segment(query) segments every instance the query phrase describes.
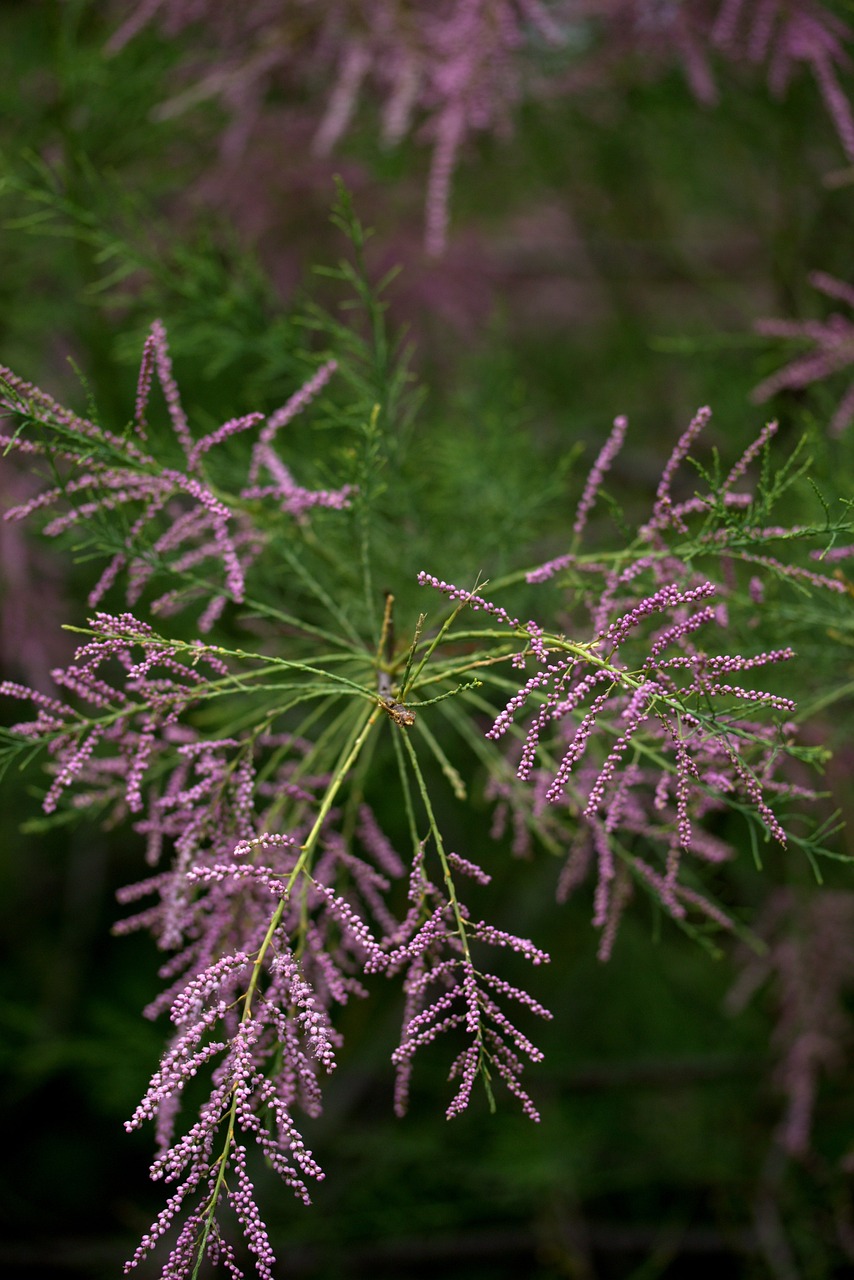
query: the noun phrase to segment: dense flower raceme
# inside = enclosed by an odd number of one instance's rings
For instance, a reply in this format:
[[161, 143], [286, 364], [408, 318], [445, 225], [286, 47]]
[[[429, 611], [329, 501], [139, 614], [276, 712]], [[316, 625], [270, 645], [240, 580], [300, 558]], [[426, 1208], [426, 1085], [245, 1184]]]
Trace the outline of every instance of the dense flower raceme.
[[[160, 970], [166, 988], [146, 1011], [151, 1018], [169, 1012], [174, 1028], [169, 1046], [127, 1128], [155, 1122], [158, 1148], [151, 1176], [177, 1185], [127, 1266], [132, 1271], [173, 1228], [178, 1233], [163, 1275], [187, 1277], [202, 1252], [239, 1275], [235, 1254], [221, 1231], [221, 1217], [229, 1208], [242, 1229], [260, 1277], [271, 1277], [274, 1260], [247, 1170], [248, 1146], [254, 1144], [301, 1201], [309, 1202], [307, 1181], [323, 1176], [298, 1131], [296, 1114], [318, 1115], [322, 1107], [322, 1076], [333, 1068], [340, 1039], [333, 1022], [336, 1008], [367, 993], [364, 979], [374, 972], [403, 976], [407, 1008], [397, 1064], [396, 1109], [404, 1111], [412, 1057], [443, 1032], [465, 1042], [455, 1049], [450, 1076], [459, 1082], [447, 1115], [466, 1109], [475, 1079], [501, 1078], [533, 1119], [538, 1113], [520, 1081], [524, 1058], [537, 1062], [542, 1056], [501, 1006], [509, 1000], [540, 1016], [550, 1016], [530, 995], [478, 966], [484, 948], [510, 948], [537, 965], [549, 958], [531, 943], [474, 918], [456, 893], [458, 879], [489, 880], [479, 867], [444, 848], [436, 831], [442, 890], [427, 877], [424, 841], [414, 851], [405, 916], [399, 920], [389, 897], [406, 867], [363, 800], [349, 822], [333, 801], [348, 772], [316, 772], [316, 743], [254, 723], [251, 730], [229, 737], [206, 737], [193, 725], [195, 710], [227, 691], [250, 695], [251, 673], [234, 680], [219, 650], [197, 644], [170, 644], [133, 616], [100, 613], [91, 621], [92, 639], [79, 648], [71, 665], [52, 674], [63, 700], [4, 681], [0, 694], [31, 703], [36, 717], [12, 728], [22, 740], [47, 746], [53, 779], [43, 802], [48, 814], [67, 801], [115, 823], [128, 813], [146, 844], [150, 875], [121, 892], [120, 900], [137, 910], [117, 926], [118, 933], [149, 929], [169, 956]], [[176, 1128], [186, 1087], [207, 1070], [213, 1091], [183, 1133]], [[378, 695], [357, 742], [378, 722], [406, 732], [409, 719], [384, 715], [389, 703]]]
[[[188, 1277], [203, 1253], [239, 1275], [237, 1257], [222, 1231], [222, 1214], [236, 1216], [261, 1277], [272, 1277], [273, 1257], [248, 1174], [250, 1148], [257, 1148], [302, 1201], [320, 1170], [299, 1132], [297, 1117], [321, 1111], [323, 1079], [340, 1045], [335, 1012], [351, 998], [365, 995], [372, 974], [401, 978], [405, 997], [402, 1039], [394, 1054], [396, 1111], [406, 1108], [412, 1061], [441, 1036], [452, 1044], [450, 1118], [467, 1108], [475, 1081], [503, 1082], [532, 1120], [538, 1113], [522, 1082], [523, 1066], [542, 1056], [511, 1014], [550, 1016], [537, 999], [493, 972], [482, 957], [504, 948], [539, 966], [549, 957], [533, 943], [481, 919], [457, 887], [468, 881], [474, 897], [490, 878], [476, 862], [445, 848], [418, 755], [428, 749], [447, 777], [454, 771], [428, 726], [429, 706], [466, 722], [465, 699], [483, 697], [464, 677], [473, 670], [491, 693], [492, 726], [476, 748], [501, 761], [494, 744], [510, 738], [516, 775], [504, 793], [522, 837], [532, 827], [564, 852], [563, 893], [596, 861], [595, 919], [606, 957], [633, 883], [648, 889], [684, 924], [693, 912], [726, 927], [727, 917], [685, 863], [719, 863], [730, 851], [703, 823], [724, 805], [749, 810], [768, 836], [786, 841], [776, 799], [796, 790], [778, 771], [790, 741], [791, 699], [753, 686], [753, 677], [791, 659], [788, 647], [730, 654], [723, 643], [742, 565], [750, 572], [749, 607], [761, 598], [760, 572], [831, 591], [846, 590], [842, 581], [768, 555], [769, 544], [786, 532], [763, 523], [765, 498], [746, 489], [749, 473], [775, 432], [771, 423], [707, 495], [679, 498], [679, 470], [710, 415], [701, 409], [665, 465], [650, 517], [632, 542], [611, 557], [578, 551], [595, 502], [626, 436], [627, 420], [618, 418], [591, 471], [574, 516], [570, 551], [527, 575], [533, 584], [565, 580], [589, 616], [561, 618], [562, 633], [519, 620], [481, 595], [420, 575], [459, 604], [437, 633], [422, 637], [420, 622], [407, 657], [394, 654], [390, 595], [379, 645], [352, 635], [324, 655], [317, 642], [336, 638], [312, 625], [288, 638], [290, 658], [164, 637], [133, 613], [97, 613], [72, 662], [53, 671], [49, 694], [4, 681], [0, 694], [30, 704], [34, 716], [12, 728], [22, 751], [39, 745], [50, 757], [45, 812], [68, 807], [90, 811], [112, 825], [127, 818], [145, 842], [149, 874], [120, 895], [134, 912], [117, 931], [150, 930], [165, 953], [163, 993], [146, 1012], [172, 1019], [171, 1041], [129, 1126], [154, 1121], [158, 1148], [151, 1174], [175, 1187], [127, 1269], [177, 1233], [164, 1276]], [[329, 364], [265, 424], [251, 414], [194, 440], [180, 405], [160, 326], [146, 341], [133, 434], [121, 437], [70, 413], [11, 374], [4, 375], [6, 411], [50, 431], [71, 477], [13, 512], [21, 518], [68, 496], [79, 503], [47, 528], [77, 527], [131, 507], [124, 544], [93, 594], [96, 602], [125, 565], [132, 596], [151, 566], [139, 546], [156, 517], [173, 523], [151, 535], [175, 582], [191, 562], [222, 564], [228, 594], [238, 600], [268, 513], [299, 521], [319, 497], [298, 488], [273, 449], [273, 435], [329, 377]], [[380, 828], [355, 765], [381, 728], [391, 734], [399, 765], [408, 858]], [[258, 427], [239, 497], [227, 505], [208, 482], [203, 462], [220, 442]], [[160, 376], [184, 469], [165, 470], [146, 451], [146, 409], [154, 368]], [[462, 606], [488, 615], [483, 655], [440, 656]], [[212, 1088], [196, 1117], [177, 1127], [189, 1084], [207, 1072]], [[7, 435], [22, 456], [45, 457], [41, 436]], [[534, 665], [518, 692], [497, 671], [508, 656], [517, 670]], [[348, 496], [340, 490], [318, 500], [340, 509]], [[717, 582], [694, 566], [702, 559], [718, 566]], [[219, 601], [227, 591], [214, 581], [206, 589]]]
[[[770, 91], [782, 97], [798, 65], [811, 69], [848, 158], [854, 159], [854, 117], [837, 73], [849, 67], [850, 28], [818, 0], [550, 0], [419, 0], [335, 0], [320, 7], [300, 0], [277, 3], [254, 0], [235, 8], [206, 0], [149, 0], [134, 6], [112, 36], [107, 49], [115, 53], [152, 21], [170, 36], [192, 27], [195, 36], [185, 68], [187, 87], [160, 107], [161, 116], [174, 115], [206, 99], [219, 99], [232, 117], [221, 142], [221, 164], [264, 149], [269, 131], [292, 131], [302, 157], [306, 115], [315, 158], [328, 155], [352, 124], [361, 98], [377, 98], [383, 142], [391, 146], [412, 132], [433, 148], [426, 197], [426, 246], [431, 255], [442, 253], [447, 239], [449, 194], [453, 173], [467, 138], [484, 131], [507, 133], [517, 104], [531, 95], [577, 92], [586, 85], [601, 86], [613, 78], [613, 64], [628, 54], [648, 69], [680, 64], [697, 99], [710, 106], [720, 97], [713, 65], [723, 59], [749, 65], [765, 64]], [[282, 93], [291, 108], [282, 115]]]
[[[809, 349], [761, 382], [754, 390], [752, 398], [762, 403], [783, 390], [797, 390], [831, 377], [854, 363], [854, 319], [834, 311], [825, 321], [811, 320], [793, 321], [770, 319], [759, 320], [755, 327], [760, 334], [809, 344]], [[828, 297], [844, 303], [854, 309], [854, 287], [823, 272], [813, 272], [809, 278], [813, 286]], [[854, 381], [851, 380], [829, 423], [830, 435], [841, 435], [854, 419]]]
[[[44, 531], [51, 536], [103, 520], [111, 527], [126, 517], [125, 547], [115, 553], [88, 598], [94, 608], [125, 569], [128, 573], [127, 600], [132, 607], [139, 599], [156, 567], [165, 563], [172, 580], [185, 581], [162, 595], [150, 606], [155, 612], [170, 613], [199, 595], [208, 600], [198, 626], [207, 631], [230, 599], [238, 602], [244, 599], [246, 575], [263, 549], [264, 539], [248, 511], [251, 502], [265, 502], [300, 521], [312, 507], [342, 508], [348, 504], [349, 489], [309, 491], [297, 484], [275, 447], [276, 434], [322, 389], [336, 367], [330, 360], [281, 408], [267, 418], [255, 412], [229, 420], [205, 436], [194, 439], [173, 374], [164, 327], [156, 320], [144, 345], [134, 415], [135, 438], [120, 437], [69, 411], [6, 368], [0, 367], [0, 412], [49, 427], [52, 436], [47, 443], [18, 434], [0, 434], [0, 446], [69, 467], [63, 482], [6, 511], [4, 518], [14, 522], [67, 501], [71, 509], [51, 519]], [[205, 466], [209, 452], [247, 431], [257, 431], [243, 484], [233, 509], [210, 487]], [[166, 467], [144, 448], [148, 430], [146, 416], [155, 371], [164, 394], [174, 435], [183, 457], [178, 467]], [[212, 562], [219, 562], [223, 578], [222, 589], [211, 597], [205, 580]], [[93, 453], [81, 467], [81, 452], [91, 445]], [[138, 550], [147, 536], [149, 544], [144, 555]]]
[[[786, 531], [750, 526], [754, 496], [741, 488], [751, 465], [773, 435], [777, 424], [769, 424], [718, 486], [717, 493], [676, 501], [671, 490], [679, 467], [711, 414], [702, 408], [679, 441], [661, 477], [652, 514], [621, 566], [574, 550], [528, 574], [533, 584], [564, 576], [575, 600], [587, 600], [586, 640], [573, 640], [510, 616], [502, 606], [422, 572], [418, 581], [492, 618], [526, 642], [512, 662], [521, 669], [533, 662], [533, 671], [495, 719], [486, 736], [497, 741], [510, 734], [516, 779], [493, 776], [488, 794], [500, 803], [494, 833], [501, 835], [512, 813], [517, 852], [529, 852], [531, 830], [560, 848], [560, 825], [549, 814], [568, 810], [577, 824], [560, 880], [559, 895], [565, 897], [596, 863], [594, 924], [602, 930], [600, 956], [609, 957], [622, 909], [635, 883], [656, 896], [677, 920], [693, 910], [724, 928], [731, 923], [725, 912], [682, 873], [683, 856], [712, 865], [732, 856], [726, 843], [703, 826], [710, 816], [734, 806], [754, 813], [766, 837], [785, 845], [788, 836], [774, 810], [774, 798], [811, 798], [813, 793], [780, 774], [793, 741], [795, 704], [789, 697], [753, 687], [754, 675], [794, 658], [788, 645], [747, 655], [724, 650], [736, 563], [743, 560], [751, 570], [750, 596], [762, 599], [756, 568], [829, 592], [845, 593], [845, 582], [765, 554], [766, 542]], [[585, 484], [573, 526], [577, 543], [606, 473], [623, 443], [627, 421], [619, 417]], [[704, 577], [670, 542], [682, 539], [693, 560], [704, 554], [719, 559], [720, 582]], [[734, 521], [729, 531], [709, 517], [712, 510]], [[633, 845], [661, 853], [658, 866]], [[688, 526], [701, 518], [707, 523], [693, 539]]]
[[[552, 1014], [523, 990], [476, 968], [471, 950], [481, 944], [511, 948], [536, 965], [548, 961], [548, 955], [528, 941], [494, 927], [483, 921], [473, 921], [454, 891], [450, 897], [427, 878], [421, 851], [414, 859], [409, 890], [410, 910], [390, 941], [391, 948], [379, 962], [391, 972], [405, 971], [406, 1004], [402, 1040], [393, 1057], [398, 1069], [394, 1108], [399, 1115], [406, 1110], [412, 1062], [415, 1053], [442, 1033], [464, 1026], [469, 1040], [452, 1064], [451, 1078], [459, 1078], [459, 1088], [447, 1111], [448, 1119], [461, 1113], [468, 1105], [475, 1080], [481, 1075], [489, 1089], [491, 1069], [502, 1079], [531, 1119], [539, 1120], [538, 1111], [519, 1081], [523, 1066], [520, 1054], [537, 1063], [543, 1055], [502, 1011], [496, 997], [500, 995], [519, 1003], [542, 1018], [550, 1018]], [[445, 863], [454, 871], [486, 886], [491, 878], [477, 864], [452, 853]]]

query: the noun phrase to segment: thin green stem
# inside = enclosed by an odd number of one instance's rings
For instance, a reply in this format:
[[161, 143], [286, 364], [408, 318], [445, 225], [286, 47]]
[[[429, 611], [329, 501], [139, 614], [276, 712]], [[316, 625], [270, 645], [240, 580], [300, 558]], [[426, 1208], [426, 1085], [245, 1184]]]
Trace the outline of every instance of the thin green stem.
[[434, 840], [455, 921], [467, 964], [472, 964], [467, 934], [466, 920], [461, 909], [439, 826], [435, 816], [425, 779], [421, 770], [416, 751], [408, 737], [403, 734], [403, 746], [409, 757], [410, 765], [426, 812], [431, 833]]
[[[264, 937], [255, 956], [248, 986], [243, 998], [243, 1010], [239, 1026], [244, 1027], [252, 1016], [252, 1005], [260, 979], [264, 962], [283, 917], [287, 902], [296, 879], [304, 870], [318, 841], [323, 825], [338, 793], [380, 713], [380, 706], [374, 706], [355, 728], [354, 734], [342, 753], [342, 758], [329, 783], [314, 823], [301, 849], [300, 855], [288, 879], [285, 892], [279, 900]], [[204, 1257], [225, 1177], [230, 1149], [233, 1142], [237, 1116], [238, 1086], [236, 1081], [233, 1087], [224, 1144], [217, 1161], [218, 1167], [216, 1180], [208, 1202], [203, 1229], [197, 1249], [193, 1278], [197, 1277]]]

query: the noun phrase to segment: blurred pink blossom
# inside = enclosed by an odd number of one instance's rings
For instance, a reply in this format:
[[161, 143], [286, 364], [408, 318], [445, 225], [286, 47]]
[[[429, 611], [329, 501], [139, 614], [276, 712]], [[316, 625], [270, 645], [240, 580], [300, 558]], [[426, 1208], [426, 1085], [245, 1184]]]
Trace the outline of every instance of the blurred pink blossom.
[[[768, 336], [801, 341], [810, 344], [810, 348], [757, 385], [752, 394], [752, 400], [762, 403], [783, 390], [800, 389], [827, 378], [854, 363], [854, 320], [835, 311], [824, 321], [795, 321], [763, 319], [756, 322], [756, 332]], [[838, 299], [854, 310], [854, 287], [823, 272], [813, 272], [809, 278], [812, 285], [828, 297]], [[830, 435], [838, 436], [849, 426], [854, 416], [854, 379], [851, 380], [834, 413], [829, 426]]]
[[772, 893], [756, 924], [756, 931], [768, 947], [760, 956], [745, 947], [742, 951], [742, 974], [728, 996], [729, 1008], [737, 1012], [763, 984], [768, 983], [777, 1013], [772, 1045], [777, 1061], [774, 1081], [788, 1101], [778, 1129], [779, 1142], [791, 1156], [804, 1156], [809, 1150], [820, 1075], [837, 1069], [843, 1064], [853, 1029], [845, 998], [854, 990], [854, 893], [818, 888], [807, 899], [784, 887]]

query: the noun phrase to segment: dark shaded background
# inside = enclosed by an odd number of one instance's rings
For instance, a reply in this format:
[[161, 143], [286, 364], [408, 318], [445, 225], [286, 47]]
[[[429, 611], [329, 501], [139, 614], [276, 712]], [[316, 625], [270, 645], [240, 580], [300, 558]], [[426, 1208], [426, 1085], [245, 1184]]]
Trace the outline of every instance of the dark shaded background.
[[[191, 37], [182, 44], [146, 31], [112, 62], [103, 57], [112, 7], [73, 0], [0, 4], [0, 138], [4, 187], [0, 351], [3, 361], [59, 396], [81, 401], [69, 355], [83, 372], [103, 418], [130, 414], [141, 336], [155, 314], [168, 326], [186, 398], [223, 420], [292, 372], [285, 340], [318, 264], [343, 251], [328, 218], [334, 172], [343, 173], [364, 221], [376, 228], [370, 262], [378, 274], [399, 261], [404, 270], [391, 289], [391, 317], [415, 342], [414, 367], [428, 390], [418, 429], [445, 556], [475, 571], [488, 553], [493, 569], [541, 559], [560, 544], [570, 506], [566, 494], [576, 443], [590, 455], [612, 418], [625, 411], [631, 438], [614, 478], [626, 505], [642, 510], [652, 495], [663, 458], [699, 403], [716, 409], [710, 445], [744, 447], [765, 415], [749, 404], [749, 390], [782, 359], [750, 330], [756, 318], [809, 314], [817, 305], [805, 275], [815, 267], [850, 279], [851, 189], [825, 176], [842, 168], [836, 140], [812, 83], [799, 77], [783, 103], [771, 101], [760, 77], [730, 78], [715, 110], [693, 100], [678, 69], [654, 80], [630, 74], [584, 93], [527, 103], [511, 138], [481, 138], [466, 149], [453, 188], [452, 238], [444, 260], [427, 260], [419, 244], [427, 155], [416, 143], [384, 153], [369, 101], [339, 152], [324, 165], [296, 153], [277, 166], [273, 141], [245, 155], [240, 190], [217, 191], [213, 169], [221, 118], [213, 108], [165, 122], [151, 119]], [[716, 960], [638, 910], [626, 923], [612, 963], [599, 966], [586, 902], [553, 905], [555, 868], [501, 864], [488, 842], [485, 804], [456, 833], [499, 876], [497, 921], [533, 937], [556, 956], [534, 993], [557, 1014], [541, 1037], [546, 1064], [531, 1074], [544, 1123], [529, 1125], [508, 1103], [491, 1117], [480, 1098], [466, 1116], [446, 1124], [442, 1053], [417, 1069], [412, 1113], [404, 1122], [392, 1118], [390, 1053], [400, 1026], [397, 996], [377, 982], [376, 999], [350, 1009], [346, 1047], [323, 1117], [306, 1131], [327, 1176], [308, 1212], [268, 1178], [260, 1197], [281, 1260], [279, 1275], [323, 1277], [578, 1277], [579, 1280], [852, 1275], [850, 1189], [837, 1168], [854, 1135], [850, 1068], [826, 1084], [818, 1111], [814, 1155], [800, 1166], [784, 1161], [771, 1139], [783, 1105], [770, 1083], [773, 1000], [759, 1000], [736, 1019], [724, 1012], [728, 960]], [[161, 1030], [138, 1015], [157, 990], [154, 944], [110, 937], [116, 889], [139, 875], [139, 837], [79, 827], [42, 830], [34, 817], [37, 776], [7, 778], [0, 808], [0, 904], [4, 949], [0, 1034], [4, 1102], [0, 1263], [7, 1275], [115, 1277], [162, 1201], [148, 1181], [149, 1139], [122, 1130], [156, 1063]], [[19, 637], [2, 660], [13, 679], [26, 677], [39, 645], [48, 666], [64, 652], [49, 611], [58, 576], [70, 619], [80, 622], [92, 566], [31, 548], [5, 557], [4, 634], [21, 637], [9, 557], [28, 554], [29, 583], [45, 610], [28, 619], [23, 649]], [[761, 902], [767, 881], [810, 880], [796, 860], [780, 855], [762, 880], [748, 865], [732, 873], [747, 913]], [[838, 388], [781, 404], [783, 438], [829, 412]]]

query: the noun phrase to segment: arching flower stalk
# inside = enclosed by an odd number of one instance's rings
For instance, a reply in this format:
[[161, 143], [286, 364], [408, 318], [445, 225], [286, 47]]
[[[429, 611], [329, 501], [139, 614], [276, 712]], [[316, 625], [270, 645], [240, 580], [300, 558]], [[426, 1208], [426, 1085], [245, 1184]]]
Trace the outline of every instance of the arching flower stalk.
[[[156, 320], [144, 345], [137, 390], [133, 437], [122, 437], [62, 408], [51, 397], [0, 366], [0, 412], [22, 418], [29, 433], [0, 434], [0, 446], [45, 458], [60, 469], [60, 482], [5, 512], [4, 519], [15, 522], [68, 503], [69, 510], [50, 519], [43, 530], [49, 537], [98, 525], [115, 543], [115, 529], [124, 527], [123, 549], [116, 551], [88, 596], [89, 607], [94, 608], [127, 570], [127, 603], [133, 608], [156, 570], [184, 582], [151, 601], [154, 613], [169, 614], [201, 595], [208, 601], [199, 622], [201, 632], [209, 630], [229, 600], [240, 603], [244, 598], [246, 575], [265, 546], [264, 536], [251, 514], [251, 503], [262, 501], [299, 521], [312, 506], [340, 509], [348, 505], [350, 489], [308, 491], [297, 484], [273, 446], [276, 434], [318, 394], [335, 370], [335, 361], [328, 362], [265, 422], [262, 413], [252, 413], [231, 419], [199, 439], [193, 436], [172, 371], [165, 328]], [[259, 429], [244, 482], [227, 497], [210, 475], [210, 453], [242, 433]], [[155, 371], [161, 385], [174, 438], [182, 456], [181, 466], [167, 467], [147, 449], [147, 411]], [[213, 562], [224, 578], [220, 592], [211, 595], [207, 587]], [[40, 428], [46, 439], [32, 438]]]
[[[476, 966], [474, 953], [486, 946], [514, 949], [538, 964], [548, 958], [534, 944], [471, 917], [456, 893], [455, 877], [489, 878], [471, 863], [444, 850], [427, 798], [426, 813], [437, 840], [444, 894], [428, 881], [419, 844], [410, 877], [410, 911], [401, 923], [393, 899], [406, 865], [354, 784], [354, 770], [368, 742], [387, 725], [393, 735], [409, 734], [415, 716], [391, 715], [387, 678], [371, 691], [333, 669], [279, 659], [254, 659], [210, 645], [165, 640], [134, 616], [100, 614], [92, 620], [92, 635], [69, 666], [53, 673], [59, 697], [47, 696], [6, 681], [0, 693], [32, 704], [35, 716], [12, 730], [22, 741], [49, 751], [53, 776], [42, 807], [98, 808], [114, 823], [127, 816], [146, 844], [151, 874], [119, 895], [134, 913], [119, 923], [116, 932], [151, 931], [167, 956], [161, 968], [164, 990], [145, 1011], [152, 1018], [168, 1013], [175, 1030], [127, 1129], [153, 1122], [158, 1144], [151, 1176], [175, 1187], [125, 1269], [131, 1271], [176, 1234], [163, 1275], [189, 1277], [203, 1256], [241, 1274], [225, 1223], [230, 1213], [237, 1220], [260, 1277], [272, 1277], [275, 1260], [248, 1172], [248, 1150], [254, 1143], [297, 1198], [308, 1204], [310, 1181], [324, 1176], [300, 1133], [299, 1113], [315, 1118], [323, 1108], [322, 1084], [340, 1044], [335, 1012], [353, 998], [364, 998], [371, 974], [403, 975], [409, 1013], [394, 1061], [406, 1075], [414, 1052], [441, 1030], [465, 1024], [471, 1043], [457, 1053], [450, 1072], [462, 1080], [448, 1115], [465, 1109], [478, 1073], [489, 1087], [491, 1066], [533, 1119], [537, 1110], [519, 1081], [522, 1054], [536, 1063], [542, 1056], [499, 1005], [505, 997], [547, 1017], [536, 999]], [[310, 697], [320, 677], [325, 693], [346, 690], [347, 721], [335, 737], [308, 738], [274, 727], [282, 694]], [[200, 729], [199, 712], [235, 695], [256, 698], [267, 696], [269, 709], [241, 731], [214, 736]], [[208, 1073], [212, 1087], [194, 1119], [179, 1127], [188, 1086]], [[449, 1001], [465, 1005], [465, 1015], [434, 1022]], [[426, 987], [439, 981], [441, 1008], [427, 1008]], [[432, 970], [419, 989], [413, 983], [418, 966]], [[413, 776], [423, 781], [414, 755]]]
[[[790, 691], [771, 683], [794, 655], [788, 644], [735, 643], [732, 616], [739, 602], [761, 623], [765, 583], [845, 593], [844, 580], [770, 551], [780, 541], [807, 549], [812, 531], [771, 524], [773, 501], [787, 487], [792, 466], [770, 473], [771, 422], [726, 473], [717, 465], [706, 490], [685, 487], [685, 464], [711, 414], [700, 409], [666, 462], [647, 519], [613, 551], [582, 551], [627, 435], [627, 421], [618, 418], [585, 483], [560, 556], [508, 580], [545, 603], [526, 623], [494, 598], [422, 573], [419, 580], [452, 603], [436, 627], [421, 615], [398, 648], [390, 592], [379, 624], [367, 505], [374, 489], [372, 434], [359, 486], [361, 581], [350, 560], [321, 545], [316, 576], [282, 538], [277, 543], [299, 583], [282, 608], [253, 596], [271, 531], [282, 526], [306, 549], [308, 507], [326, 505], [343, 543], [349, 489], [315, 493], [299, 488], [278, 452], [278, 433], [321, 389], [335, 367], [329, 361], [270, 418], [247, 414], [199, 436], [181, 407], [162, 328], [155, 324], [144, 347], [133, 429], [123, 436], [69, 412], [12, 374], [5, 375], [4, 408], [20, 425], [4, 439], [23, 454], [55, 461], [60, 481], [12, 513], [18, 518], [48, 510], [51, 533], [125, 521], [93, 599], [124, 582], [135, 612], [97, 612], [72, 661], [53, 671], [49, 693], [4, 681], [0, 694], [31, 706], [33, 715], [10, 731], [7, 754], [46, 755], [48, 779], [42, 805], [49, 820], [83, 809], [114, 825], [127, 822], [139, 845], [146, 876], [119, 894], [129, 913], [116, 932], [150, 931], [161, 952], [163, 989], [145, 1013], [172, 1020], [167, 1048], [128, 1127], [154, 1123], [157, 1147], [151, 1175], [171, 1186], [167, 1202], [127, 1264], [129, 1271], [172, 1242], [163, 1277], [190, 1280], [206, 1259], [242, 1274], [226, 1220], [235, 1218], [262, 1280], [272, 1278], [275, 1261], [248, 1171], [255, 1147], [303, 1203], [321, 1171], [303, 1136], [323, 1106], [323, 1085], [341, 1046], [341, 1007], [368, 994], [376, 975], [402, 980], [404, 1009], [401, 1042], [392, 1052], [396, 1110], [405, 1111], [413, 1062], [449, 1045], [450, 1119], [469, 1107], [480, 1079], [490, 1102], [500, 1080], [532, 1120], [539, 1117], [522, 1069], [542, 1056], [524, 1029], [528, 1016], [550, 1017], [540, 1000], [499, 971], [502, 953], [540, 967], [550, 958], [536, 942], [491, 922], [475, 905], [491, 880], [478, 858], [450, 849], [432, 797], [433, 777], [461, 804], [470, 785], [438, 727], [450, 727], [492, 779], [520, 852], [533, 834], [562, 858], [559, 894], [565, 897], [592, 869], [594, 921], [606, 959], [633, 887], [644, 888], [685, 928], [730, 922], [702, 875], [732, 856], [726, 837], [709, 827], [728, 808], [747, 815], [754, 837], [797, 844], [781, 810], [799, 792], [782, 768], [795, 747]], [[244, 600], [253, 617], [277, 624], [252, 650], [159, 633], [142, 611], [167, 613], [189, 589], [206, 601], [199, 627], [213, 622], [221, 602]], [[156, 372], [169, 409], [171, 467], [148, 442], [150, 391]], [[219, 449], [229, 441], [243, 461], [233, 484]], [[155, 572], [167, 574], [166, 594], [148, 592]], [[367, 432], [381, 429], [374, 406]], [[825, 542], [843, 531], [824, 525]]]
[[[512, 811], [519, 850], [529, 854], [531, 833], [543, 833], [548, 848], [565, 847], [559, 895], [564, 898], [595, 866], [594, 923], [601, 931], [600, 958], [609, 957], [619, 918], [634, 884], [652, 895], [683, 925], [692, 913], [719, 927], [731, 927], [730, 917], [697, 883], [696, 867], [726, 861], [734, 851], [707, 827], [710, 819], [730, 808], [746, 813], [764, 837], [784, 846], [789, 838], [777, 811], [778, 801], [814, 795], [784, 775], [786, 757], [797, 750], [793, 699], [753, 682], [796, 657], [790, 645], [748, 653], [728, 652], [729, 601], [739, 590], [756, 600], [756, 568], [803, 589], [845, 593], [844, 581], [766, 554], [767, 543], [798, 532], [757, 523], [766, 517], [766, 498], [743, 488], [755, 461], [764, 454], [777, 426], [771, 422], [708, 493], [678, 499], [679, 471], [711, 415], [701, 408], [677, 444], [659, 480], [651, 515], [623, 553], [583, 555], [579, 546], [598, 493], [626, 436], [626, 420], [618, 418], [587, 479], [572, 526], [572, 549], [527, 574], [530, 584], [567, 581], [572, 601], [558, 631], [540, 618], [523, 623], [496, 602], [422, 572], [418, 579], [456, 604], [497, 623], [497, 629], [473, 628], [468, 641], [504, 637], [524, 647], [505, 651], [511, 665], [529, 673], [488, 726], [487, 739], [509, 742], [516, 779], [492, 790], [503, 806], [496, 833], [500, 836]], [[509, 683], [485, 662], [483, 679], [503, 691]], [[560, 839], [559, 812], [569, 819], [569, 838]], [[717, 572], [717, 582], [698, 569], [700, 560]], [[750, 586], [739, 587], [738, 573], [750, 571]]]

